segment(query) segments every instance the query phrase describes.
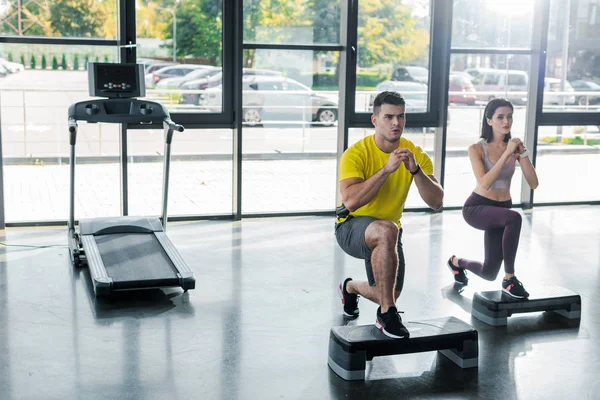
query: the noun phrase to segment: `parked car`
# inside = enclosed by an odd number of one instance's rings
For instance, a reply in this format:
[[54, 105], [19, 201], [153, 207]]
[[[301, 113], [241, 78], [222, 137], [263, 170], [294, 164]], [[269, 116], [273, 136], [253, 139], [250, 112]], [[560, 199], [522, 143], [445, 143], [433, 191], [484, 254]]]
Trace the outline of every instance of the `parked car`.
[[[267, 76], [256, 75], [243, 77], [243, 122], [250, 125], [255, 125], [265, 121], [311, 121], [326, 125], [332, 125], [337, 119], [337, 101], [330, 97], [314, 91], [297, 81], [281, 76]], [[207, 89], [200, 100], [200, 105], [211, 110], [217, 110], [221, 108], [222, 100], [222, 86]]]
[[506, 98], [516, 105], [525, 105], [527, 102], [528, 80], [528, 76], [526, 72], [517, 70], [492, 70], [478, 69], [478, 75], [473, 81], [476, 92], [486, 92], [484, 93], [478, 93], [477, 97], [479, 100], [488, 101], [497, 98]]
[[222, 70], [220, 67], [210, 67], [206, 68], [200, 68], [193, 71], [183, 76], [179, 76], [168, 78], [162, 79], [156, 84], [156, 88], [161, 89], [177, 89], [181, 87], [181, 85], [189, 81], [197, 79], [207, 79], [217, 74], [220, 74]]
[[597, 95], [576, 95], [575, 103], [581, 106], [590, 105], [596, 105], [600, 104], [600, 86], [597, 82], [582, 80], [576, 80], [571, 82], [571, 86], [574, 88], [575, 92], [598, 92]]
[[[198, 91], [198, 93], [184, 93], [182, 97], [183, 103], [192, 104], [200, 104], [201, 96], [203, 90], [221, 85], [222, 81], [222, 73], [220, 70], [218, 73], [211, 76], [197, 79], [192, 79], [187, 81], [179, 87], [183, 90]], [[281, 76], [281, 72], [271, 70], [263, 69], [243, 68], [242, 71], [243, 76], [259, 75], [270, 76]]]
[[158, 61], [160, 62], [153, 62], [143, 63], [145, 67], [145, 74], [149, 74], [155, 72], [156, 70], [164, 68], [170, 66], [178, 65], [178, 63], [172, 62]]
[[428, 88], [425, 84], [417, 82], [385, 81], [378, 84], [375, 88], [375, 92], [371, 94], [369, 101], [369, 106], [367, 111], [372, 112], [374, 99], [380, 93], [384, 91], [395, 91], [401, 94], [406, 103], [405, 110], [406, 113], [422, 113], [427, 111], [428, 107], [427, 100]]
[[401, 81], [418, 82], [428, 84], [429, 74], [429, 70], [423, 67], [413, 66], [402, 66], [396, 68], [393, 72], [391, 78], [392, 81]]
[[[561, 83], [563, 82], [561, 79], [553, 78], [545, 78], [544, 87], [543, 104], [563, 104], [570, 105], [575, 104], [576, 98], [574, 94], [574, 89], [568, 81], [564, 81], [564, 88], [561, 90]], [[552, 92], [561, 92], [561, 94], [556, 94]]]
[[205, 65], [185, 64], [178, 64], [176, 65], [168, 66], [157, 70], [152, 73], [145, 74], [145, 82], [147, 88], [153, 88], [160, 80], [172, 77], [181, 77], [186, 75], [192, 72], [197, 69], [210, 68], [210, 67]]
[[476, 67], [472, 68], [468, 68], [463, 71], [470, 76], [472, 81], [475, 79], [480, 77], [483, 73], [489, 72], [493, 72], [498, 71], [497, 69], [489, 68], [483, 68]]
[[1, 65], [6, 69], [8, 73], [17, 73], [23, 71], [24, 71], [24, 65], [16, 62], [12, 62], [2, 58], [0, 58], [0, 65]]
[[[474, 105], [477, 99], [476, 95], [476, 91], [474, 86], [470, 79], [466, 78], [463, 74], [451, 73], [449, 77], [449, 95], [448, 99], [449, 103], [461, 103], [470, 105]], [[457, 92], [462, 92], [459, 94], [455, 93]]]

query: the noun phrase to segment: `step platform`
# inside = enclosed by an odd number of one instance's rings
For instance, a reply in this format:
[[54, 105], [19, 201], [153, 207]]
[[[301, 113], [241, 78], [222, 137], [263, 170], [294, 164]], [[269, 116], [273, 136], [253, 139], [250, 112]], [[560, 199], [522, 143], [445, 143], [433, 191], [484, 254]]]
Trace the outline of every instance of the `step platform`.
[[476, 330], [470, 325], [454, 317], [446, 317], [435, 319], [404, 322], [410, 333], [410, 339], [393, 339], [386, 336], [373, 325], [347, 326], [332, 327], [330, 335], [328, 365], [337, 375], [346, 380], [365, 380], [366, 361], [371, 361], [374, 357], [401, 354], [405, 354], [432, 351], [438, 351], [462, 368], [478, 367], [478, 335]]
[[518, 313], [524, 313], [544, 311], [552, 311], [570, 319], [579, 319], [581, 315], [581, 297], [576, 293], [564, 288], [556, 286], [549, 286], [530, 291], [529, 299], [516, 299], [512, 297], [500, 290], [479, 292], [475, 293], [472, 303], [472, 316], [483, 322], [493, 326], [503, 326], [507, 325], [507, 319], [512, 315]]

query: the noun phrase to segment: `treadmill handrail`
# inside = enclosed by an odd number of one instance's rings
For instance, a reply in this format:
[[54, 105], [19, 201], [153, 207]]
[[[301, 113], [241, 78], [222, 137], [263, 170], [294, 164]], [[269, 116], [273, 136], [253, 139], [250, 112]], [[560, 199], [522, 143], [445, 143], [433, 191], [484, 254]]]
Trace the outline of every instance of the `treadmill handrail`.
[[165, 127], [171, 130], [182, 132], [184, 131], [184, 127], [181, 125], [175, 123], [168, 117], [166, 117], [163, 121]]

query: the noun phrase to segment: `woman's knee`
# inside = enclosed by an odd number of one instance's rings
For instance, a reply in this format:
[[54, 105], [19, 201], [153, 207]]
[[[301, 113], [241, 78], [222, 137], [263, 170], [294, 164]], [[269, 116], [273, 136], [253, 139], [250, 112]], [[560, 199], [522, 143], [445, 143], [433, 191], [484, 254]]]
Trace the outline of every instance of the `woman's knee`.
[[518, 212], [510, 210], [508, 216], [507, 221], [507, 225], [512, 225], [516, 227], [520, 227], [522, 223], [522, 216]]

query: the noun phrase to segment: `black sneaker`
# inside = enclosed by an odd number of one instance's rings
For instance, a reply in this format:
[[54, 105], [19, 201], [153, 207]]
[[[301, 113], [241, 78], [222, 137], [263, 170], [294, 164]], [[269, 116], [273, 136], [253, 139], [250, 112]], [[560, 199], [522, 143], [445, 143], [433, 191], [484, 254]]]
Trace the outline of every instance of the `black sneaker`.
[[359, 317], [358, 301], [359, 297], [358, 295], [347, 292], [346, 287], [347, 282], [352, 280], [352, 278], [347, 278], [344, 282], [340, 283], [339, 288], [339, 292], [343, 306], [344, 313], [344, 317], [353, 319]]
[[397, 339], [409, 338], [410, 335], [409, 332], [403, 324], [400, 316], [396, 307], [390, 307], [388, 311], [384, 313], [381, 313], [381, 306], [377, 310], [377, 316], [376, 327], [383, 332], [386, 336]]
[[503, 291], [512, 297], [519, 299], [528, 298], [529, 294], [524, 288], [522, 283], [518, 280], [516, 276], [514, 276], [509, 279], [503, 279], [502, 283]]
[[456, 282], [465, 285], [469, 284], [468, 283], [468, 279], [466, 275], [466, 271], [463, 269], [455, 266], [452, 262], [452, 260], [455, 256], [453, 255], [447, 262], [448, 267], [449, 267], [453, 274]]

